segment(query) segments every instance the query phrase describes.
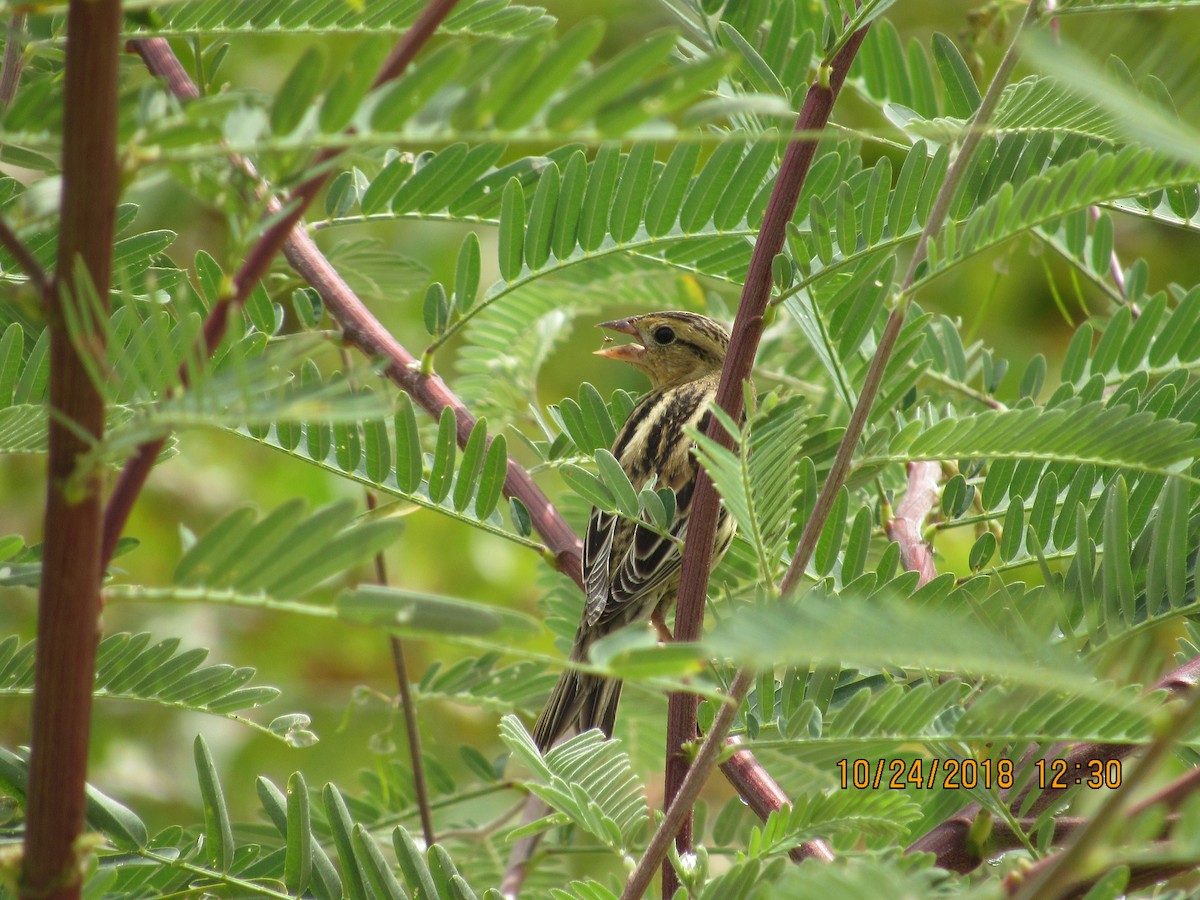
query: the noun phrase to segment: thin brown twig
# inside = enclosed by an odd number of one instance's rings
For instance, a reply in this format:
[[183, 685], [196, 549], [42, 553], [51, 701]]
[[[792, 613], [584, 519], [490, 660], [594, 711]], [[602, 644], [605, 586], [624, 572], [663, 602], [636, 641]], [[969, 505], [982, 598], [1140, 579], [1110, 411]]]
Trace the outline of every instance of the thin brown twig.
[[[967, 845], [966, 838], [974, 821], [981, 811], [979, 804], [971, 804], [934, 828], [908, 847], [907, 852], [933, 853], [937, 866], [961, 874], [966, 874], [981, 865], [984, 858]], [[1047, 759], [1061, 758], [1067, 763], [1067, 771], [1088, 771], [1089, 763], [1125, 759], [1141, 749], [1140, 745], [1087, 743], [1065, 748], [1055, 748], [1044, 754]], [[1200, 683], [1200, 657], [1196, 657], [1163, 677], [1150, 689], [1166, 691], [1174, 697], [1181, 697], [1195, 690]], [[1050, 787], [1040, 793], [1031, 804], [1025, 800], [1033, 789], [1032, 785], [1016, 795], [1004, 797], [1014, 814], [1036, 815], [1062, 802], [1064, 789]], [[1187, 789], [1194, 790], [1200, 786], [1200, 782], [1187, 782]], [[1034, 757], [1031, 750], [1023, 764]]]
[[[784, 792], [748, 749], [735, 749], [728, 758], [719, 764], [728, 781], [736, 788], [757, 816], [765, 821], [770, 814], [790, 805], [791, 801]], [[789, 851], [789, 857], [798, 864], [809, 858], [829, 863], [835, 859], [833, 851], [824, 840], [814, 839], [805, 842]], [[728, 748], [739, 748], [742, 742], [739, 736], [730, 736], [726, 742]]]
[[15, 97], [24, 65], [24, 46], [20, 37], [24, 30], [28, 13], [17, 11], [12, 14], [7, 31], [3, 61], [0, 65], [0, 107], [7, 107]]
[[[345, 342], [372, 358], [386, 361], [382, 374], [403, 389], [421, 406], [437, 418], [443, 409], [449, 408], [455, 414], [458, 443], [464, 445], [477, 420], [437, 374], [422, 375], [418, 360], [403, 347], [369, 311], [307, 234], [297, 231], [285, 246], [284, 253], [292, 267], [319, 293], [333, 317], [342, 328]], [[526, 470], [509, 458], [504, 489], [506, 496], [520, 498], [530, 513], [533, 527], [543, 537], [555, 567], [581, 584], [581, 542]]]
[[[390, 635], [389, 640], [392, 661], [397, 683], [412, 771], [415, 797], [421, 827], [426, 846], [431, 846], [436, 842], [422, 753], [419, 725], [409, 679], [403, 642], [398, 636]], [[382, 550], [375, 554], [374, 565], [377, 583], [386, 586], [389, 582], [385, 557]], [[379, 506], [374, 491], [365, 490], [365, 500], [368, 510], [373, 511]]]
[[49, 276], [28, 247], [3, 219], [0, 219], [0, 243], [9, 251], [28, 277], [39, 296], [45, 296], [49, 283]]
[[[748, 269], [715, 401], [734, 421], [740, 419], [744, 406], [743, 383], [749, 378], [763, 330], [763, 317], [771, 298], [773, 260], [783, 247], [786, 231], [818, 146], [815, 136], [788, 143], [768, 204]], [[726, 732], [701, 745], [701, 755], [689, 765], [679, 749], [696, 736], [697, 697], [686, 692], [669, 696], [665, 780], [666, 817], [625, 888], [624, 897], [640, 897], [650, 881], [645, 862], [655, 856], [654, 868], [665, 860], [666, 844], [673, 839], [680, 852], [690, 851], [693, 796], [685, 801], [685, 788], [698, 792], [700, 783], [693, 778], [703, 759], [710, 768]], [[683, 559], [674, 636], [675, 641], [696, 641], [701, 634], [712, 558], [718, 499], [711, 480], [702, 469], [697, 479]], [[819, 133], [827, 123], [832, 107], [866, 33], [867, 27], [855, 31], [809, 89], [795, 125], [795, 132]], [[734, 439], [713, 419], [709, 422], [706, 434], [729, 448]], [[679, 884], [673, 868], [669, 864], [663, 865], [663, 894], [670, 897]], [[744, 697], [731, 688], [730, 700], [736, 709]], [[726, 731], [733, 718], [730, 712], [725, 723]]]
[[[226, 333], [231, 315], [242, 306], [300, 222], [309, 205], [332, 176], [333, 168], [327, 164], [340, 150], [332, 148], [319, 153], [313, 165], [314, 174], [297, 187], [280, 213], [273, 216], [271, 223], [251, 248], [232, 280], [232, 290], [214, 303], [203, 325], [200, 359], [207, 359]], [[123, 468], [105, 510], [105, 524], [102, 560], [107, 565], [134, 504], [165, 442], [165, 437], [141, 445]], [[401, 73], [456, 4], [458, 0], [432, 0], [400, 40], [377, 76], [376, 86]], [[164, 40], [132, 41], [132, 47], [146, 59], [150, 50], [157, 49], [159, 56], [174, 55]], [[182, 70], [175, 59], [175, 67], [163, 73], [178, 80]], [[182, 383], [187, 383], [188, 367], [184, 364], [178, 373]], [[177, 85], [169, 82], [174, 91]]]

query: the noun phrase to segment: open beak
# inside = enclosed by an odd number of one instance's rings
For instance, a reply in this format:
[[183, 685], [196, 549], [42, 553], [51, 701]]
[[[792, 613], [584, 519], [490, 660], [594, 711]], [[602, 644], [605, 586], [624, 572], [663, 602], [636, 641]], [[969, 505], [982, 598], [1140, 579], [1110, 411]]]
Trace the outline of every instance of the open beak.
[[603, 328], [629, 335], [635, 338], [638, 343], [607, 346], [599, 350], [594, 351], [594, 354], [610, 359], [634, 363], [647, 352], [639, 333], [633, 322], [633, 317], [601, 323], [597, 327]]

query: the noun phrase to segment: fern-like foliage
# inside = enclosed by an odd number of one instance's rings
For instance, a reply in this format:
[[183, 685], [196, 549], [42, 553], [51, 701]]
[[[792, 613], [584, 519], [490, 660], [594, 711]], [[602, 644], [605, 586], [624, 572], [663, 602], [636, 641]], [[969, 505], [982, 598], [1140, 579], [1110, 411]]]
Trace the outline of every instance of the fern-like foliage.
[[[99, 866], [88, 877], [87, 890], [92, 896], [140, 898], [213, 887], [247, 897], [286, 898], [312, 897], [336, 900], [345, 896], [402, 899], [417, 896], [470, 900], [499, 898], [497, 891], [475, 892], [442, 844], [422, 849], [404, 827], [392, 827], [387, 848], [350, 813], [345, 795], [331, 783], [312, 797], [301, 773], [292, 774], [285, 794], [268, 779], [259, 777], [256, 787], [262, 810], [274, 830], [235, 824], [208, 743], [199, 735], [194, 743], [194, 759], [205, 818], [200, 825], [186, 829], [174, 828], [153, 836], [135, 812], [90, 787], [87, 821], [101, 839], [97, 846]], [[21, 801], [24, 797], [28, 775], [26, 759], [0, 748], [0, 791]]]
[[[539, 753], [529, 734], [515, 717], [507, 716], [501, 721], [501, 736], [509, 748], [534, 775], [528, 785], [531, 791], [572, 822], [598, 839], [613, 852], [627, 854], [649, 818], [643, 787], [631, 769], [628, 757], [620, 749], [620, 741], [605, 740], [598, 730], [588, 731], [556, 746], [544, 754]], [[559, 823], [542, 821], [541, 827]]]
[[[179, 652], [179, 638], [170, 638], [151, 644], [151, 634], [116, 633], [104, 637], [97, 646], [96, 675], [93, 692], [97, 698], [144, 702], [179, 710], [206, 713], [227, 718], [281, 739], [293, 746], [309, 746], [318, 739], [310, 729], [311, 720], [304, 714], [290, 714], [277, 717], [264, 727], [240, 714], [275, 700], [281, 692], [275, 687], [249, 685], [256, 669], [223, 664], [202, 666], [209, 651], [199, 648]], [[33, 694], [35, 642], [22, 643], [15, 635], [0, 641], [0, 695], [27, 696]]]

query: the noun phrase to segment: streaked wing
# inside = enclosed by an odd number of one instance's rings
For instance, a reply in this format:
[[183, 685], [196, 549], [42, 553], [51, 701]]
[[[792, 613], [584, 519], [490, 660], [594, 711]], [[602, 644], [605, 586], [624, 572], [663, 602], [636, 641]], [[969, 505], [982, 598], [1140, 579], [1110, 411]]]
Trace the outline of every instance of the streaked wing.
[[598, 620], [608, 602], [610, 585], [608, 572], [614, 540], [621, 520], [614, 514], [594, 509], [588, 523], [584, 540], [582, 564], [586, 594], [585, 619], [590, 626]]
[[588, 626], [613, 622], [623, 623], [650, 615], [652, 608], [640, 609], [636, 601], [647, 596], [679, 572], [681, 557], [678, 541], [684, 539], [697, 467], [684, 428], [699, 425], [716, 387], [715, 377], [664, 391], [651, 392], [633, 411], [617, 437], [612, 451], [638, 492], [656, 475], [658, 485], [672, 488], [676, 493], [676, 513], [668, 531], [670, 538], [610, 513], [594, 510], [585, 535], [583, 564], [587, 595], [586, 618]]

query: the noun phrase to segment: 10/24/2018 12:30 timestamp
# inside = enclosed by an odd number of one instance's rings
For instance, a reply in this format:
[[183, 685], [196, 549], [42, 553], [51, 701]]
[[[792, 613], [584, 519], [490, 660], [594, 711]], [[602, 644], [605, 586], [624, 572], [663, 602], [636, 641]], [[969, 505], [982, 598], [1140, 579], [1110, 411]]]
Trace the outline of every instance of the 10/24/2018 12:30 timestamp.
[[[893, 758], [843, 758], [836, 762], [840, 789], [930, 789], [937, 787], [948, 790], [967, 789], [1009, 789], [1014, 785], [1015, 765], [1011, 759], [933, 758], [918, 757], [913, 759]], [[1121, 760], [1092, 760], [1076, 763], [1063, 759], [1038, 759], [1033, 763], [1034, 777], [1039, 789], [1064, 789], [1080, 785], [1095, 789], [1120, 787], [1122, 782]]]

